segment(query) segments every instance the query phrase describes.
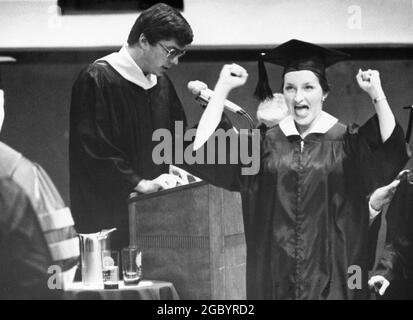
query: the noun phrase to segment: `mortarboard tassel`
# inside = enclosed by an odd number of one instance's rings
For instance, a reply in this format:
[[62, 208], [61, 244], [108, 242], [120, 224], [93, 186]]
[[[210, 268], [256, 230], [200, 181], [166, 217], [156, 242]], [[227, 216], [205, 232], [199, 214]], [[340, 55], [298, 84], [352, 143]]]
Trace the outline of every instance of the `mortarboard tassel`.
[[273, 94], [272, 90], [269, 85], [267, 73], [264, 64], [264, 59], [265, 53], [261, 53], [259, 58], [258, 61], [258, 81], [254, 94], [255, 97], [261, 101], [263, 101], [268, 98], [272, 98]]
[[[16, 62], [16, 59], [12, 58], [14, 57], [4, 56], [0, 56], [0, 64], [4, 64]], [[0, 89], [3, 89], [3, 85], [1, 77], [1, 73], [0, 75]]]
[[403, 109], [410, 109], [410, 113], [408, 125], [406, 133], [406, 138], [405, 138], [407, 143], [409, 143], [411, 136], [413, 124], [413, 105], [409, 106], [403, 107]]

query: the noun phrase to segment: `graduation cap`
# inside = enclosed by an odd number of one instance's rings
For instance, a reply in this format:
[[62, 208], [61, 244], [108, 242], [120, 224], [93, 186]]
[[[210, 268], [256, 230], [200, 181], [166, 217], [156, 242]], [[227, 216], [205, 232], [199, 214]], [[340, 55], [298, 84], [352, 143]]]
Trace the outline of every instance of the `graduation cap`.
[[272, 97], [273, 94], [268, 82], [268, 77], [265, 69], [264, 62], [267, 62], [282, 66], [284, 67], [283, 75], [291, 71], [308, 70], [312, 71], [325, 79], [325, 69], [330, 66], [340, 61], [347, 59], [349, 55], [343, 52], [337, 50], [329, 49], [310, 43], [294, 39], [292, 39], [265, 53], [261, 53], [258, 62], [258, 74], [259, 80], [254, 95], [261, 101]]
[[[0, 64], [11, 63], [16, 62], [16, 59], [13, 58], [8, 56], [0, 56]], [[4, 88], [3, 87], [1, 77], [1, 71], [0, 73], [0, 89]]]

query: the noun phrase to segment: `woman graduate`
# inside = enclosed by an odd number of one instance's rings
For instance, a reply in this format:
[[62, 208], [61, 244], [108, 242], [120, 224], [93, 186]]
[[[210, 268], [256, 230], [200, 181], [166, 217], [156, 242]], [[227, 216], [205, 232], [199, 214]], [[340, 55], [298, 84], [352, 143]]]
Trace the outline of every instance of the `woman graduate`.
[[[292, 39], [269, 52], [261, 59], [284, 66], [283, 92], [290, 114], [277, 125], [260, 134], [260, 169], [257, 175], [242, 175], [242, 164], [206, 165], [189, 165], [184, 168], [211, 183], [230, 190], [240, 191], [242, 196], [243, 214], [247, 251], [247, 299], [345, 299], [368, 298], [367, 272], [368, 262], [365, 242], [367, 237], [369, 216], [366, 196], [384, 181], [389, 181], [407, 160], [402, 130], [396, 123], [381, 86], [379, 73], [373, 70], [359, 71], [356, 78], [360, 88], [369, 94], [377, 114], [361, 127], [344, 125], [322, 109], [329, 90], [326, 79], [325, 68], [347, 57], [344, 53]], [[248, 73], [241, 67], [235, 64], [224, 66], [215, 88], [215, 95], [210, 101], [199, 123], [194, 146], [195, 150], [206, 141], [205, 128], [214, 130], [221, 119], [224, 101], [230, 91], [246, 82]], [[259, 84], [257, 92], [261, 99], [272, 96], [261, 60], [260, 67], [260, 78], [264, 83]], [[349, 277], [361, 270], [358, 280], [362, 280], [362, 286]], [[219, 124], [223, 128], [231, 128], [225, 119]], [[207, 153], [208, 144], [201, 149]]]

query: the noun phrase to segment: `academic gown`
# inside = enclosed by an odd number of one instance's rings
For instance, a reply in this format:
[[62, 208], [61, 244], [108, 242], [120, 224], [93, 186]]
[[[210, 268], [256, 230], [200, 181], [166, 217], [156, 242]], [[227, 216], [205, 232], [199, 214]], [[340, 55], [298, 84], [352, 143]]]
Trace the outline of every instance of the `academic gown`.
[[[379, 258], [377, 267], [374, 274], [383, 276], [391, 283], [386, 292], [383, 299], [413, 299], [413, 185], [403, 180], [397, 188], [396, 192], [390, 204], [383, 211], [382, 218], [385, 218], [387, 227], [386, 242], [383, 250]], [[413, 170], [413, 158], [411, 158], [405, 167], [405, 169]], [[380, 224], [380, 219], [376, 219], [375, 223]]]
[[83, 69], [73, 86], [70, 116], [70, 143], [69, 141], [71, 207], [77, 230], [82, 233], [96, 232], [102, 229], [116, 227], [118, 230], [111, 234], [112, 247], [119, 249], [129, 244], [128, 211], [127, 198], [141, 179], [153, 179], [169, 170], [167, 165], [155, 165], [152, 159], [152, 151], [157, 142], [151, 141], [154, 130], [165, 127], [174, 135], [174, 121], [183, 121], [185, 126], [185, 115], [179, 99], [170, 80], [166, 75], [159, 77], [155, 86], [147, 90], [125, 79], [107, 61], [98, 61]]
[[[260, 173], [250, 176], [241, 174], [242, 164], [210, 165], [206, 164], [184, 165], [183, 168], [213, 184], [231, 190], [241, 192], [247, 253], [247, 299], [345, 299], [368, 298], [367, 273], [369, 268], [367, 251], [368, 217], [368, 207], [367, 194], [395, 175], [407, 159], [402, 130], [398, 125], [388, 140], [382, 144], [377, 120], [375, 116], [361, 127], [352, 125], [347, 127], [337, 122], [325, 134], [311, 133], [303, 139], [298, 135], [285, 135], [278, 125], [266, 131], [261, 131]], [[219, 127], [227, 130], [232, 126], [224, 117]], [[207, 155], [207, 144], [201, 150]]]

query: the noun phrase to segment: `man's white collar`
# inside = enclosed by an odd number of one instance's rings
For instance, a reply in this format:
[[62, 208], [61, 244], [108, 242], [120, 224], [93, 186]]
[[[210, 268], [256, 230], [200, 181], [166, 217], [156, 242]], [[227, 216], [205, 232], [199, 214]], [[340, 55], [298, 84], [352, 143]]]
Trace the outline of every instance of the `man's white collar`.
[[[334, 126], [338, 121], [338, 119], [322, 110], [320, 115], [315, 121], [314, 125], [308, 134], [313, 133], [319, 133], [324, 134]], [[279, 123], [280, 128], [285, 135], [288, 136], [296, 135], [300, 135], [295, 125], [293, 116], [290, 115], [285, 118]]]
[[145, 76], [142, 70], [136, 63], [132, 58], [126, 49], [126, 45], [121, 48], [121, 51], [110, 54], [95, 61], [96, 62], [104, 60], [109, 63], [122, 77], [131, 82], [136, 84], [146, 90], [147, 90], [153, 87], [157, 84], [157, 77], [153, 74], [149, 74]]

